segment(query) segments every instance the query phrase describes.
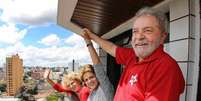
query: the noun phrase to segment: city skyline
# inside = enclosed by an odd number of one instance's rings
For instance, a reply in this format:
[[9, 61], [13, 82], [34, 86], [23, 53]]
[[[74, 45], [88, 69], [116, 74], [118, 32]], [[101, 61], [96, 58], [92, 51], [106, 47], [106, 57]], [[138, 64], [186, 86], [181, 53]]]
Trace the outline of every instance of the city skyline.
[[82, 38], [78, 35], [57, 25], [56, 23], [58, 0], [0, 0], [0, 36], [1, 34], [0, 41], [0, 67], [2, 67], [5, 62], [5, 58], [12, 55], [17, 54], [24, 60], [24, 66], [46, 66], [50, 67], [63, 66], [67, 66], [73, 59], [81, 64], [81, 65], [87, 63], [91, 63], [87, 49], [85, 44]]

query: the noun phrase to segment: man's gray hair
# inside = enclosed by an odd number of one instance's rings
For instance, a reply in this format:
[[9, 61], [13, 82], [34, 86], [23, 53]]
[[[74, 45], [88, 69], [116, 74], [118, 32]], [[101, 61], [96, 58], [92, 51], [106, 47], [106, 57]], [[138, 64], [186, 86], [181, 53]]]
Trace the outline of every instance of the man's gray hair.
[[136, 19], [137, 19], [142, 16], [151, 15], [149, 16], [154, 16], [158, 22], [160, 30], [162, 31], [160, 32], [167, 32], [167, 19], [164, 13], [161, 12], [153, 8], [147, 7], [143, 7], [145, 8], [141, 8], [135, 15], [134, 20], [135, 23]]

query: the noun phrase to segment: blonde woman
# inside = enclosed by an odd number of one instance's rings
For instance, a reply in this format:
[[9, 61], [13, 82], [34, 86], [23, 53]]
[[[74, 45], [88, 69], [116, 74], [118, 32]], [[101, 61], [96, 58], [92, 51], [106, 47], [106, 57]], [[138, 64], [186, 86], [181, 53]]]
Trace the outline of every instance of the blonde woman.
[[83, 86], [82, 87], [82, 82], [81, 82], [79, 74], [74, 72], [70, 72], [69, 74], [65, 75], [63, 81], [62, 80], [63, 85], [59, 84], [60, 83], [55, 83], [54, 81], [49, 78], [50, 72], [51, 72], [50, 70], [46, 70], [45, 76], [44, 76], [47, 80], [48, 83], [56, 90], [60, 92], [67, 92], [65, 93], [69, 96], [74, 96], [74, 97], [75, 101], [77, 101], [78, 100], [75, 96], [77, 96], [79, 98], [79, 101], [87, 101], [88, 96], [90, 91], [87, 87]]

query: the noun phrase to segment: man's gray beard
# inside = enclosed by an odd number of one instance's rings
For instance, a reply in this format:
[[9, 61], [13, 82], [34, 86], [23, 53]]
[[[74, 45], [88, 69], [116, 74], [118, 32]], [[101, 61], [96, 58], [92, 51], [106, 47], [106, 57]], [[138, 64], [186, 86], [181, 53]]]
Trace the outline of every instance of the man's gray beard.
[[[132, 46], [134, 50], [137, 57], [143, 59], [147, 57], [153, 53], [160, 45], [161, 38], [160, 38], [156, 40], [157, 41], [151, 44], [148, 44], [148, 45], [145, 51], [143, 48], [135, 47], [136, 46], [132, 44]], [[147, 43], [149, 42], [145, 39], [140, 41], [142, 42], [140, 43]]]
[[143, 59], [149, 56], [155, 49], [156, 48], [150, 46], [145, 50], [142, 48], [138, 48], [134, 47], [134, 49], [136, 56]]
[[160, 41], [159, 43], [160, 40], [158, 40], [156, 44], [152, 44], [147, 46], [146, 50], [145, 50], [142, 48], [137, 47], [133, 47], [134, 50], [137, 57], [144, 59], [145, 58], [152, 54], [160, 45]]

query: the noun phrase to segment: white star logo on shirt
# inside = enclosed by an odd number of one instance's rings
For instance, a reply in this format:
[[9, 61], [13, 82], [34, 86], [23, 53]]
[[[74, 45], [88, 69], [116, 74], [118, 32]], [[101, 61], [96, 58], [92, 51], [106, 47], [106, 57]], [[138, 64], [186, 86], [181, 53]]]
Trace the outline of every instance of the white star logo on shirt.
[[132, 75], [130, 81], [129, 79], [129, 83], [131, 84], [131, 86], [135, 83], [137, 82], [137, 73], [136, 75]]

